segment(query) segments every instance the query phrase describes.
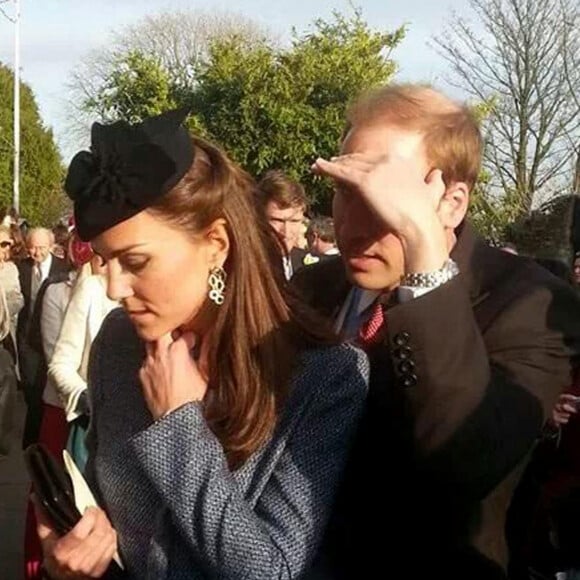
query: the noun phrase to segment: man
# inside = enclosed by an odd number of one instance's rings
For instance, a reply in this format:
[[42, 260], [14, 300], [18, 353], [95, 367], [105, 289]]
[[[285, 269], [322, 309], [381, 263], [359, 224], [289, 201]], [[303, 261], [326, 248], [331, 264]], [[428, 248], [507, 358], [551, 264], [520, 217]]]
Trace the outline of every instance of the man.
[[298, 183], [287, 177], [282, 171], [272, 170], [267, 172], [258, 184], [259, 198], [269, 222], [278, 235], [283, 244], [283, 248], [286, 254], [283, 258], [284, 273], [288, 281], [295, 272], [304, 266], [304, 262], [307, 252], [299, 246], [304, 232], [305, 213], [308, 203], [303, 187]]
[[371, 385], [367, 407], [329, 534], [325, 554], [335, 565], [335, 578], [505, 578], [507, 556], [504, 535], [505, 513], [527, 455], [560, 391], [570, 383], [571, 359], [580, 351], [580, 303], [573, 292], [531, 261], [490, 248], [478, 239], [465, 219], [470, 193], [479, 173], [482, 137], [469, 110], [427, 87], [391, 85], [361, 98], [350, 110], [340, 156], [330, 161], [316, 160], [313, 170], [336, 181], [333, 211], [341, 258], [303, 269], [294, 280], [306, 299], [320, 312], [335, 319], [337, 329], [366, 348], [371, 362]]
[[37, 298], [41, 293], [41, 288], [46, 280], [66, 272], [68, 268], [65, 261], [52, 255], [51, 250], [54, 244], [54, 235], [50, 230], [43, 228], [33, 228], [28, 233], [25, 241], [29, 257], [18, 264], [21, 289], [24, 297], [24, 306], [19, 315], [17, 327], [17, 343], [21, 380], [27, 407], [27, 414], [23, 438], [24, 448], [37, 440], [40, 427], [42, 406], [42, 393], [45, 381], [42, 371], [41, 356], [33, 347], [31, 343], [38, 343], [40, 329], [37, 324], [33, 329], [31, 322]]
[[339, 254], [339, 251], [336, 244], [336, 239], [333, 219], [326, 216], [314, 217], [308, 226], [306, 237], [309, 246], [310, 254], [313, 258], [316, 258], [315, 262], [322, 261]]

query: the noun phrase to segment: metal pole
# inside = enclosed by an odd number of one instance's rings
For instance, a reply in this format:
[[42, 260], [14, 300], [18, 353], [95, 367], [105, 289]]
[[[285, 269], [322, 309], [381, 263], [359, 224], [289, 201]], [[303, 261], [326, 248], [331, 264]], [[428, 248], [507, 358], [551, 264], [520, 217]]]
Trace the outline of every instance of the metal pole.
[[19, 212], [20, 207], [20, 190], [19, 186], [20, 182], [20, 0], [14, 0], [15, 6], [15, 18], [14, 22], [15, 26], [14, 43], [14, 165], [13, 198], [13, 205], [16, 211]]

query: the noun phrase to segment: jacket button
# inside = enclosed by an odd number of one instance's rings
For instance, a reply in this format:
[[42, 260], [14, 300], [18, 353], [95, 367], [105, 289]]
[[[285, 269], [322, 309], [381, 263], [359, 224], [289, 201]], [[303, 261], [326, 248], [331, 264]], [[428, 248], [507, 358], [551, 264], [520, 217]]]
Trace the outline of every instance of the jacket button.
[[403, 347], [396, 349], [393, 354], [394, 354], [395, 358], [405, 361], [411, 358], [412, 352], [411, 348], [407, 346], [403, 346]]
[[404, 331], [400, 333], [399, 333], [394, 336], [394, 343], [398, 346], [403, 346], [408, 345], [408, 344], [410, 340], [410, 334]]
[[418, 381], [417, 376], [414, 374], [409, 374], [411, 375], [407, 375], [403, 378], [402, 383], [405, 388], [410, 388], [416, 386]]
[[399, 364], [398, 369], [400, 373], [404, 374], [408, 374], [412, 372], [415, 368], [415, 364], [414, 361], [409, 359], [410, 360], [404, 360]]

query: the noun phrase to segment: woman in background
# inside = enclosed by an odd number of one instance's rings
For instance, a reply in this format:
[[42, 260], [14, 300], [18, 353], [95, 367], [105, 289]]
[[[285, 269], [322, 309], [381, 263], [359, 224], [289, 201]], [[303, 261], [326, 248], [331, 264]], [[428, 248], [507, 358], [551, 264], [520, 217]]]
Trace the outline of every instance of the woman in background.
[[87, 397], [87, 375], [90, 349], [104, 319], [111, 310], [119, 306], [118, 302], [111, 300], [107, 297], [106, 278], [100, 257], [93, 255], [88, 265], [90, 269], [87, 275], [80, 278], [76, 282], [48, 368], [48, 376], [64, 408], [66, 420], [70, 427], [67, 448], [81, 470], [84, 469], [87, 454], [84, 440], [89, 420], [89, 413]]
[[12, 261], [11, 253], [14, 243], [10, 229], [6, 226], [0, 225], [0, 285], [4, 291], [7, 306], [10, 325], [10, 331], [9, 335], [12, 341], [12, 345], [7, 345], [7, 348], [16, 358], [15, 349], [17, 317], [24, 304], [24, 300], [20, 285], [18, 270], [16, 266]]

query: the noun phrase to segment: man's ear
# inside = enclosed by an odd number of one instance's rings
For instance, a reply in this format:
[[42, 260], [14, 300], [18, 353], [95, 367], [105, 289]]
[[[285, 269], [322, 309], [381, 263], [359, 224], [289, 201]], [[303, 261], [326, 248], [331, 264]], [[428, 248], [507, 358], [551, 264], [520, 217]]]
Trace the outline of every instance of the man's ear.
[[470, 189], [465, 182], [454, 182], [446, 186], [445, 192], [441, 198], [437, 212], [442, 224], [445, 228], [453, 230], [461, 224], [464, 219], [468, 209], [470, 194]]

